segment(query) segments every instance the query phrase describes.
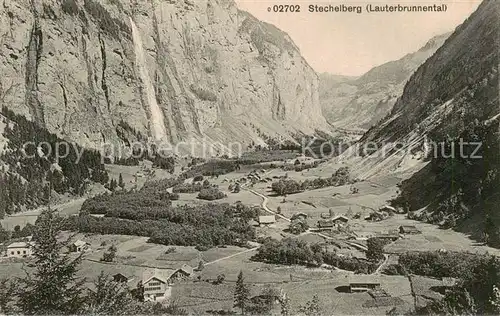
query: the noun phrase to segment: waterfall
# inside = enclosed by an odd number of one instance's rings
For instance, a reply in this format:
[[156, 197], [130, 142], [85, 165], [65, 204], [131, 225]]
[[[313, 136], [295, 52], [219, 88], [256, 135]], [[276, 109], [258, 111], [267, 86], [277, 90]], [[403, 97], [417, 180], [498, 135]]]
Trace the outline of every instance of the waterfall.
[[155, 140], [162, 140], [166, 137], [166, 133], [163, 114], [157, 102], [155, 93], [148, 70], [140, 33], [133, 19], [130, 16], [130, 21], [132, 29], [132, 34], [136, 59], [136, 63], [146, 96], [150, 111], [151, 119], [152, 133]]

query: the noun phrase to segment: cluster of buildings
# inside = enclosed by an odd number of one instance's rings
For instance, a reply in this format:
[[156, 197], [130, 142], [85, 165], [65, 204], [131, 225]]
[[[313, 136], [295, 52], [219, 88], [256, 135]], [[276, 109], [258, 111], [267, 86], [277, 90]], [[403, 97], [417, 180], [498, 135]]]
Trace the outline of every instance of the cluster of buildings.
[[[142, 282], [144, 289], [144, 297], [146, 301], [159, 301], [168, 298], [170, 295], [172, 285], [177, 282], [192, 277], [194, 270], [191, 266], [185, 264], [177, 269], [149, 269], [144, 272], [142, 278]], [[30, 258], [33, 254], [33, 247], [34, 243], [30, 240], [27, 241], [15, 242], [7, 246], [5, 255], [9, 258]], [[68, 246], [67, 249], [69, 253], [83, 253], [91, 250], [91, 244], [81, 240], [77, 240]], [[113, 274], [113, 280], [117, 282], [124, 283], [132, 285], [132, 281], [138, 281], [135, 276], [127, 275], [120, 273]]]
[[[8, 258], [27, 258], [33, 255], [33, 247], [34, 243], [29, 236], [26, 241], [13, 242], [6, 247], [5, 256]], [[81, 240], [77, 240], [68, 246], [68, 252], [75, 253], [84, 252], [90, 250], [90, 244], [87, 242]]]
[[338, 229], [346, 226], [349, 220], [349, 218], [343, 215], [336, 215], [331, 218], [327, 219], [322, 219], [317, 222], [317, 227], [319, 231]]

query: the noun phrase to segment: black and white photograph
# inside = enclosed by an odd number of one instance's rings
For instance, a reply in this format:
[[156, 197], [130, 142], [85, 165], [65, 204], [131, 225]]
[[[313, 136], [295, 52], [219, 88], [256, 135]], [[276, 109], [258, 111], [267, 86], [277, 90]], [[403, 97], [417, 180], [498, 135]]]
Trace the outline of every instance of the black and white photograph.
[[266, 315], [275, 316], [358, 315], [500, 315], [500, 0], [0, 0], [0, 315]]

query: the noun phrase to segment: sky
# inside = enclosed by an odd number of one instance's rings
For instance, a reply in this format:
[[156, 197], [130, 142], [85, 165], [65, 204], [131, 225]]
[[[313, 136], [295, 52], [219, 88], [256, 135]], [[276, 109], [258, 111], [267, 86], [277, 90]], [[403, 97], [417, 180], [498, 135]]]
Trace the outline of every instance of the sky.
[[[319, 73], [325, 72], [336, 74], [355, 76], [363, 74], [374, 67], [389, 61], [398, 59], [409, 53], [416, 51], [426, 43], [430, 38], [453, 30], [475, 11], [481, 0], [332, 0], [328, 1], [322, 0], [235, 0], [239, 8], [249, 12], [261, 20], [273, 24], [289, 34], [309, 64]], [[368, 3], [375, 5], [396, 4], [418, 5], [425, 4], [447, 4], [447, 12], [366, 13], [365, 8]], [[363, 6], [362, 14], [352, 13], [312, 13], [307, 11], [310, 4], [327, 5], [340, 5]], [[282, 4], [297, 4], [301, 6], [301, 13], [280, 13], [268, 12], [268, 7]]]

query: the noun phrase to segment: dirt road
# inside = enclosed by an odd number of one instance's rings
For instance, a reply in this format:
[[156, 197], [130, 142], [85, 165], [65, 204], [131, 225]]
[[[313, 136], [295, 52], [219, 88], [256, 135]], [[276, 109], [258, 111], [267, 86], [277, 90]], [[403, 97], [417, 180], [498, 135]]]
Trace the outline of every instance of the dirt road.
[[251, 189], [246, 189], [250, 192], [262, 198], [263, 200], [261, 204], [262, 208], [266, 211], [279, 217], [289, 222], [291, 222], [292, 221], [288, 218], [282, 215], [277, 213], [269, 208], [267, 205], [268, 201], [268, 197]]

